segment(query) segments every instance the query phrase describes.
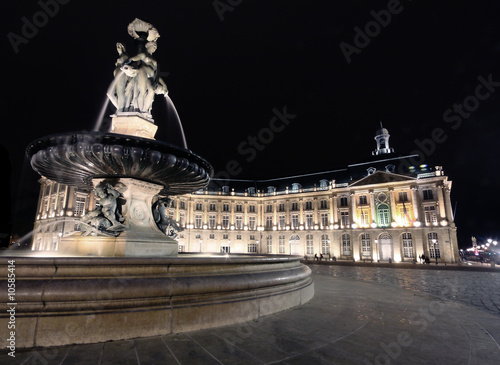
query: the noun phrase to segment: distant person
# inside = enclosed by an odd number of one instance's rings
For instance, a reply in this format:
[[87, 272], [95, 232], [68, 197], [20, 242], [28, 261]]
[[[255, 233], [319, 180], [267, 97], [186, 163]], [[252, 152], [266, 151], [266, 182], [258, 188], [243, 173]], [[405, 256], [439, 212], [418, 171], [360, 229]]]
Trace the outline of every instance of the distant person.
[[314, 260], [318, 260], [318, 257], [316, 253], [314, 256]]
[[319, 261], [322, 261], [323, 257], [323, 255], [321, 252], [320, 256]]

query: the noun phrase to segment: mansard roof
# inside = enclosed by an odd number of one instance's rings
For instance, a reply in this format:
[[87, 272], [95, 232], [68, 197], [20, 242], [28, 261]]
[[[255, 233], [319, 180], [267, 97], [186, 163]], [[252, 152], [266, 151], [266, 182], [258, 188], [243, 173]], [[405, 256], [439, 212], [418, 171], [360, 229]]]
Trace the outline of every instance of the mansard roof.
[[413, 181], [417, 179], [406, 175], [402, 175], [394, 173], [382, 171], [377, 171], [352, 183], [348, 186], [359, 186], [376, 184], [396, 182]]

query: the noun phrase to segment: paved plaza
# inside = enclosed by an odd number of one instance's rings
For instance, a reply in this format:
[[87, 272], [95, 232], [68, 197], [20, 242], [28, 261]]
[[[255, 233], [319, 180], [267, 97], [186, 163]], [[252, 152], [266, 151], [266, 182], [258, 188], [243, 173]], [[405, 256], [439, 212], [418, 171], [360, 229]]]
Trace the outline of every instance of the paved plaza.
[[180, 334], [140, 339], [45, 349], [17, 350], [15, 359], [4, 354], [0, 355], [0, 364], [61, 364], [66, 365], [149, 364], [432, 364], [497, 365], [500, 358], [500, 270], [487, 271], [457, 270], [416, 269], [363, 266], [315, 265], [311, 264], [316, 292], [315, 297], [305, 305], [251, 322]]

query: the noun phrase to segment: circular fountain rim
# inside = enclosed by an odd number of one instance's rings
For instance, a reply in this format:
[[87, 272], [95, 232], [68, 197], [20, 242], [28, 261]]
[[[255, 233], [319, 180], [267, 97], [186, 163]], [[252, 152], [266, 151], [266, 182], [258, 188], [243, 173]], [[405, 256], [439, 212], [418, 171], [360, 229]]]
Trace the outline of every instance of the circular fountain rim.
[[[114, 133], [108, 133], [96, 131], [88, 132], [87, 131], [52, 134], [39, 138], [31, 142], [26, 149], [26, 154], [29, 159], [34, 170], [41, 175], [58, 182], [69, 185], [87, 188], [92, 186], [91, 180], [95, 178], [132, 178], [162, 185], [166, 194], [180, 194], [192, 192], [206, 187], [214, 171], [210, 163], [200, 156], [187, 149], [169, 143], [141, 137]], [[115, 164], [102, 160], [103, 156], [94, 155], [94, 146], [102, 148], [118, 146], [121, 150], [130, 152], [139, 150], [142, 155], [134, 162], [126, 156], [112, 157]], [[55, 159], [61, 164], [59, 171], [66, 171], [62, 174], [55, 173], [51, 164], [55, 160], [49, 160], [54, 152], [57, 155]], [[88, 146], [88, 151], [80, 153], [79, 145]], [[147, 158], [161, 154], [161, 159], [153, 161]], [[155, 171], [146, 171], [149, 167]], [[163, 165], [159, 166], [160, 160]]]
[[58, 255], [51, 251], [49, 257], [39, 253], [36, 255], [29, 255], [30, 251], [23, 255], [16, 255], [11, 252], [0, 255], [2, 259], [11, 258], [15, 258], [16, 260], [37, 261], [38, 263], [63, 262], [70, 264], [83, 264], [87, 263], [108, 265], [129, 263], [142, 265], [189, 264], [187, 265], [207, 264], [211, 265], [216, 264], [229, 264], [284, 263], [302, 260], [303, 256], [293, 255], [271, 254], [233, 254], [185, 252], [176, 257], [140, 256], [121, 257], [101, 256], [86, 256]]
[[[76, 136], [80, 135], [85, 136], [101, 136], [107, 139], [113, 139], [127, 142], [127, 146], [133, 147], [132, 141], [144, 143], [148, 146], [150, 145], [156, 148], [159, 146], [166, 149], [172, 149], [178, 151], [186, 157], [193, 157], [205, 163], [204, 169], [213, 173], [213, 167], [202, 157], [191, 150], [169, 143], [157, 140], [137, 136], [133, 136], [109, 132], [89, 131], [75, 131], [73, 132], [57, 133], [44, 136], [31, 141], [26, 149], [26, 154], [29, 159], [38, 151], [44, 148], [58, 146], [54, 143], [47, 143], [51, 138], [72, 136]], [[47, 142], [44, 144], [41, 142]]]

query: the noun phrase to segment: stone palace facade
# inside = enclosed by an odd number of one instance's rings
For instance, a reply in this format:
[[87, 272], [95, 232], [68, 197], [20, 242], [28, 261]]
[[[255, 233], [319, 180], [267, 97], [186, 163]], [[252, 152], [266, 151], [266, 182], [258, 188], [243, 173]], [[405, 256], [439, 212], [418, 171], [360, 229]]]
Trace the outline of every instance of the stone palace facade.
[[[395, 157], [389, 145], [389, 132], [383, 127], [375, 135], [377, 146], [371, 161], [350, 165], [341, 169], [314, 175], [315, 181], [309, 176], [273, 180], [272, 185], [267, 181], [247, 182], [251, 187], [225, 185], [213, 188], [219, 181], [213, 181], [207, 189], [190, 194], [176, 196], [168, 214], [185, 229], [178, 234], [179, 252], [272, 254], [288, 254], [312, 257], [316, 254], [336, 260], [411, 262], [423, 254], [433, 261], [453, 263], [460, 259], [450, 196], [452, 184], [440, 166], [430, 167], [426, 165], [410, 166], [411, 156]], [[61, 238], [80, 233], [78, 218], [95, 208], [95, 200], [92, 193], [55, 183], [42, 177], [39, 201], [31, 249], [39, 251], [57, 251]]]

